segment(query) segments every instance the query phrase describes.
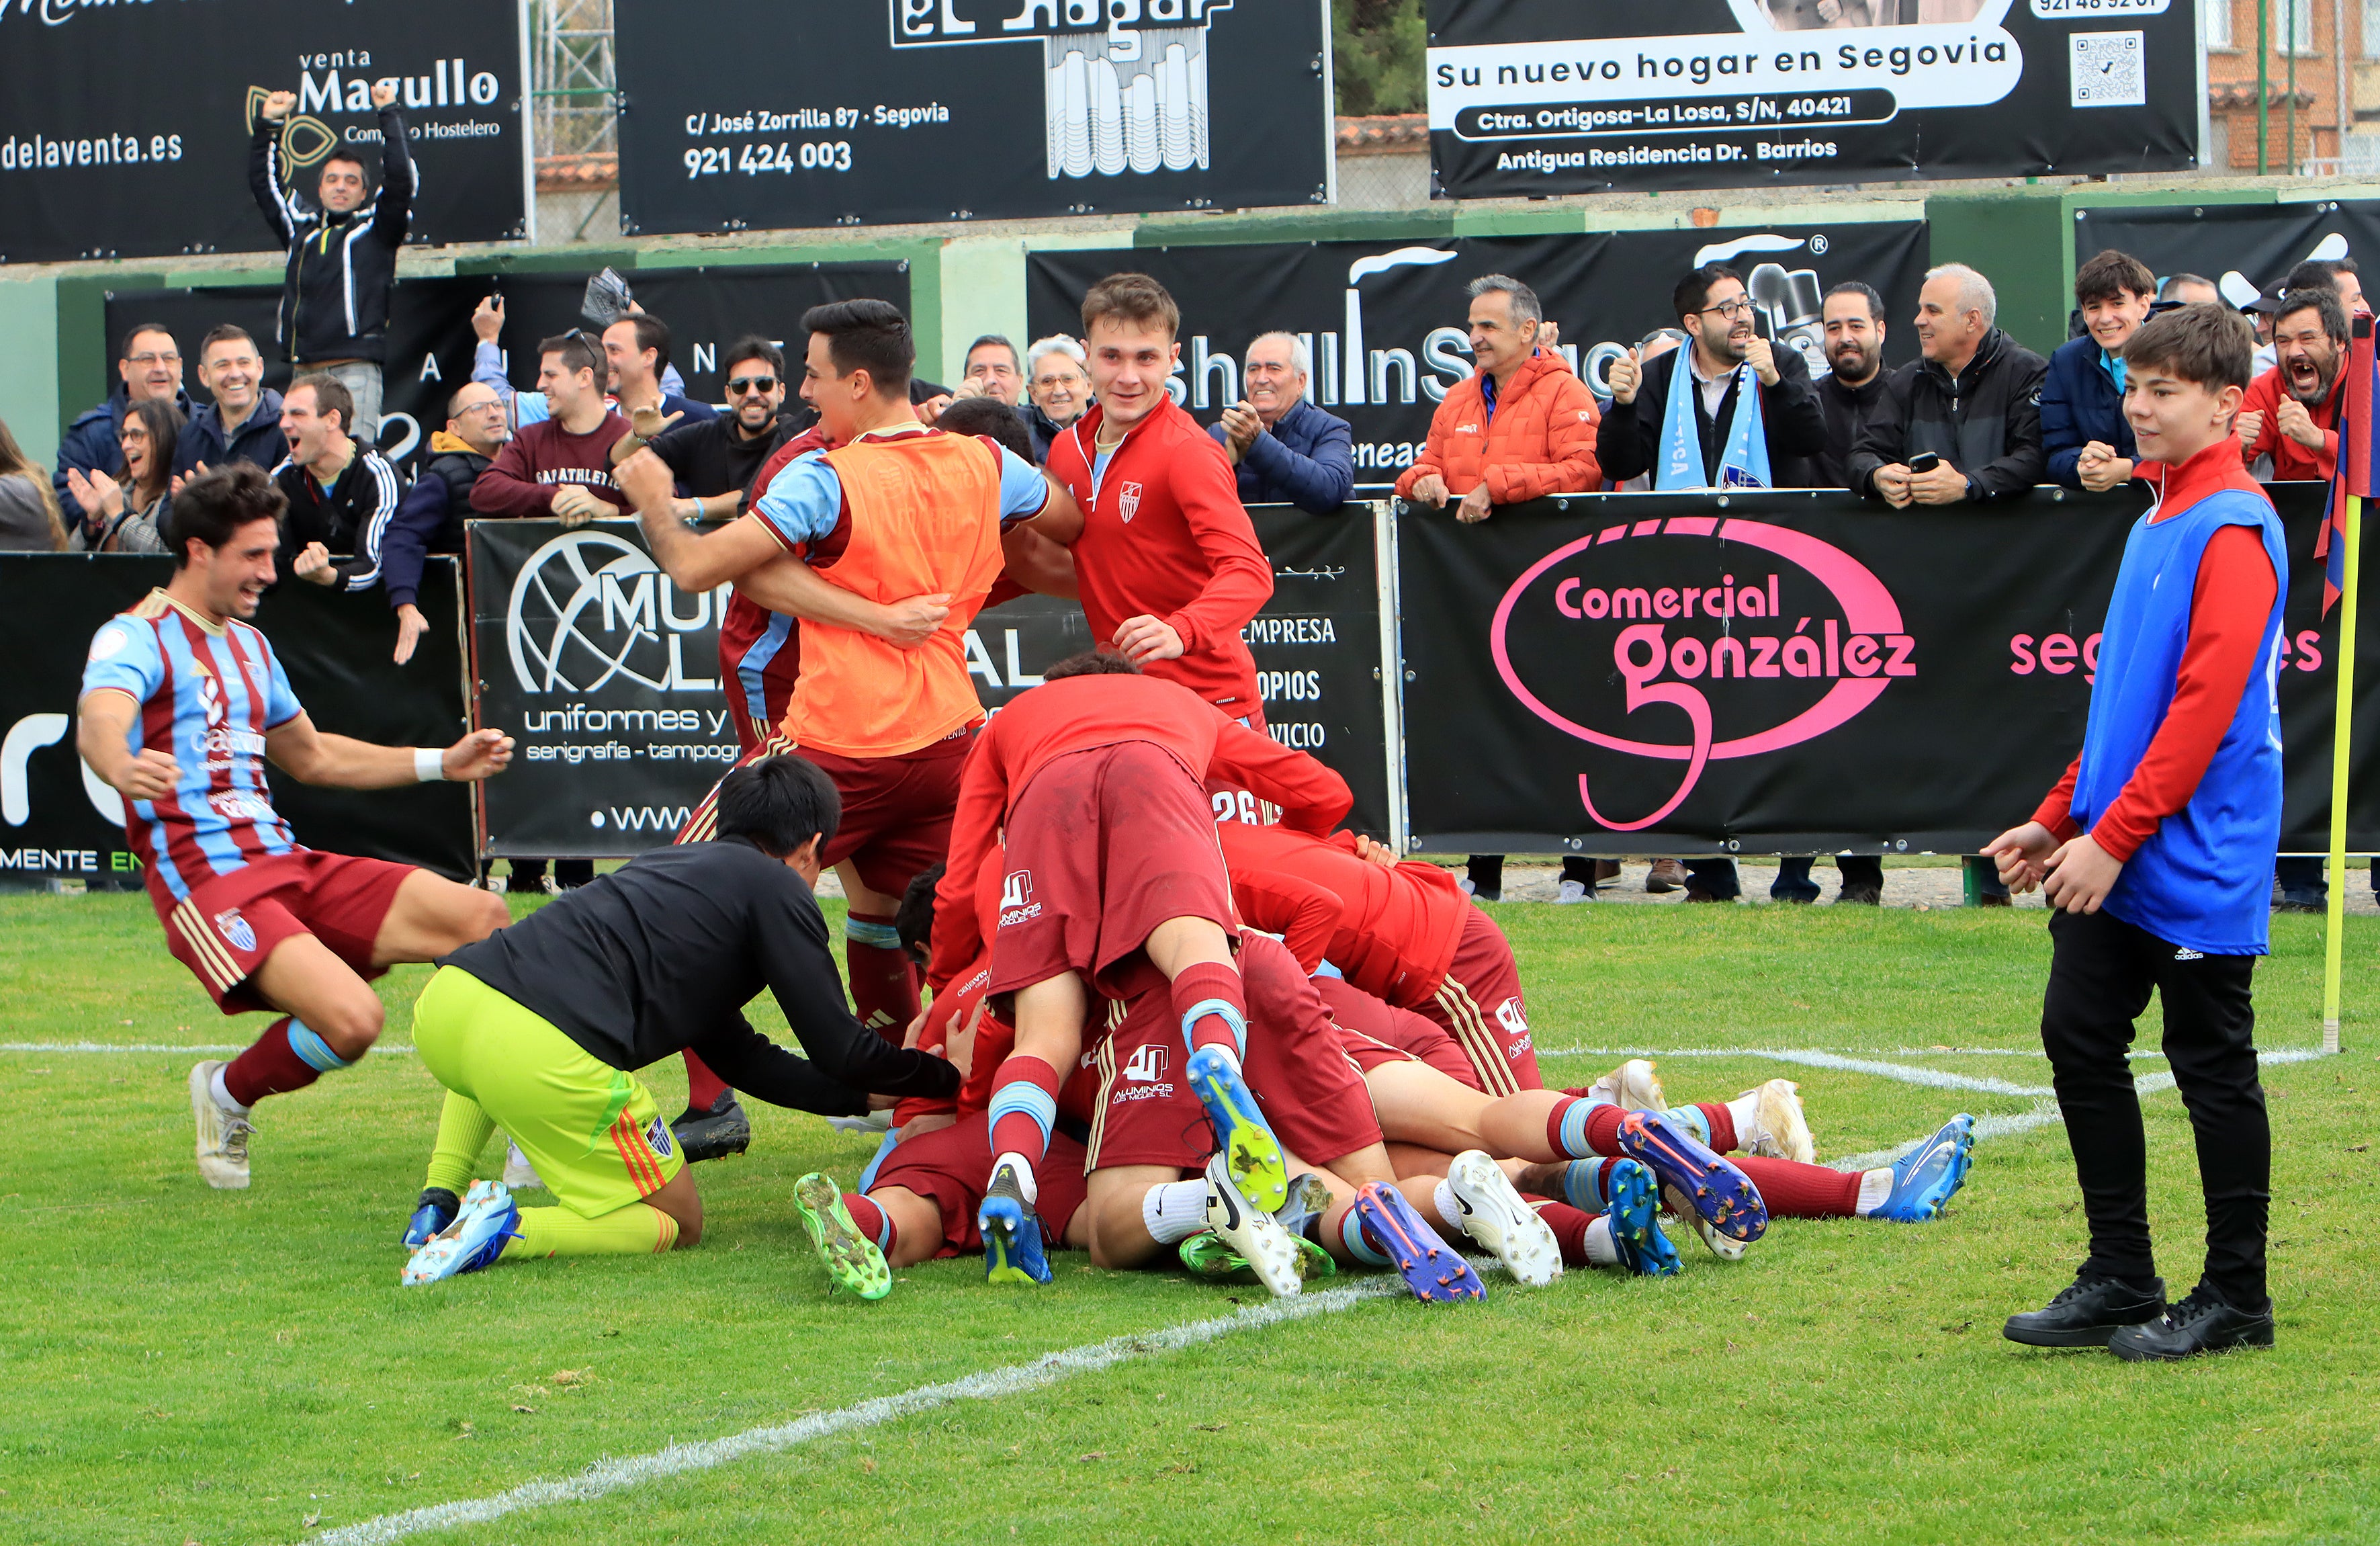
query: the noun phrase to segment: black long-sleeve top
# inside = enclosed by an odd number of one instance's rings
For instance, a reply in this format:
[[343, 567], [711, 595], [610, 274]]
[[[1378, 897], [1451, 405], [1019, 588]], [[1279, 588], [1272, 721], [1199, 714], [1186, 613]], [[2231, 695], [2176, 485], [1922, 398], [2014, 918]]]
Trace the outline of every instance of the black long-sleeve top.
[[[550, 1021], [591, 1056], [615, 1068], [634, 1071], [690, 1048], [730, 1084], [772, 1103], [825, 1114], [860, 1114], [868, 1109], [868, 1094], [947, 1096], [958, 1088], [955, 1068], [932, 1053], [897, 1048], [858, 1024], [847, 1007], [817, 900], [798, 875], [747, 841], [733, 838], [657, 848], [438, 963], [457, 968]], [[808, 1057], [797, 1057], [752, 1029], [740, 1010], [764, 989], [771, 991]]]

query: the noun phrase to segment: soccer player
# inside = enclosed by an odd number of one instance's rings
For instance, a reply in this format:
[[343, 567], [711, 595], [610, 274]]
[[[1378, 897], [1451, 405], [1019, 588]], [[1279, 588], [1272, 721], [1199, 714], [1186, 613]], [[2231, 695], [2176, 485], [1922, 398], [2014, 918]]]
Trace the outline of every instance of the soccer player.
[[226, 1015], [263, 1009], [281, 1015], [233, 1061], [200, 1061], [188, 1075], [200, 1173], [212, 1187], [248, 1187], [252, 1108], [266, 1096], [297, 1090], [360, 1059], [381, 1034], [383, 1006], [369, 982], [395, 963], [429, 961], [502, 929], [509, 917], [500, 898], [409, 866], [304, 849], [272, 806], [264, 759], [306, 784], [369, 789], [444, 779], [477, 782], [504, 769], [514, 743], [496, 730], [474, 731], [445, 749], [382, 747], [316, 730], [262, 634], [249, 622], [271, 584], [285, 500], [261, 469], [237, 464], [188, 481], [174, 501], [168, 535], [176, 563], [169, 583], [99, 629], [91, 645], [79, 707], [78, 748], [88, 767], [123, 797], [126, 831], [170, 947]]
[[[650, 1091], [632, 1072], [690, 1046], [744, 1090], [794, 1110], [856, 1114], [904, 1093], [947, 1093], [958, 1076], [942, 1059], [892, 1045], [860, 1027], [846, 1009], [812, 888], [840, 817], [834, 786], [820, 770], [797, 756], [779, 756], [733, 771], [719, 790], [718, 840], [655, 849], [444, 961], [416, 1005], [415, 1043], [423, 1064], [447, 1090], [434, 1151], [407, 1243], [417, 1248], [403, 1274], [407, 1284], [430, 1283], [511, 1257], [648, 1253], [697, 1243], [702, 1228], [699, 1199]], [[500, 1125], [555, 1193], [559, 1207], [520, 1209], [503, 1183], [470, 1180], [480, 1150]], [[765, 987], [772, 992], [808, 1058], [795, 1057], [752, 1029], [740, 1010]]]
[[[813, 308], [803, 319], [808, 340], [802, 390], [832, 449], [795, 457], [771, 478], [747, 515], [710, 535], [696, 535], [671, 512], [668, 469], [641, 452], [620, 468], [656, 560], [682, 590], [710, 590], [792, 556], [767, 578], [784, 588], [754, 599], [804, 618], [800, 675], [771, 747], [800, 749], [835, 779], [846, 817], [825, 858], [842, 879], [850, 907], [844, 932], [854, 995], [863, 1022], [896, 1041], [917, 1010], [917, 984], [893, 934], [892, 916], [912, 876], [944, 856], [962, 764], [983, 715], [964, 655], [965, 632], [1002, 569], [1004, 530], [1024, 522], [1053, 522], [1062, 536], [1080, 518], [1070, 499], [1031, 464], [986, 441], [927, 429], [908, 401], [915, 347], [907, 321], [888, 302], [860, 299]], [[708, 810], [698, 810], [682, 836], [705, 835]]]
[[[2253, 1040], [2252, 967], [2267, 950], [2267, 895], [2281, 822], [2282, 769], [2276, 682], [2288, 559], [2271, 503], [2240, 467], [2232, 424], [2249, 379], [2251, 343], [2244, 322], [2223, 308], [2202, 302], [2153, 316], [2125, 345], [2125, 410], [2156, 501], [2131, 530], [2107, 612], [2082, 751], [2032, 818], [1985, 847], [2012, 890], [2046, 883], [2053, 951], [2041, 1030], [2075, 1160], [2091, 1248], [2073, 1282], [2042, 1309], [2010, 1318], [2005, 1335], [2038, 1346], [2103, 1345], [2126, 1360], [2170, 1359], [2275, 1340], [2265, 1272], [2271, 1140]], [[2147, 1216], [2143, 1129], [2127, 1053], [2152, 991], [2163, 1003], [2163, 1045], [2193, 1126], [2206, 1210], [2206, 1256], [2199, 1285], [2169, 1308], [2155, 1267]]]
[[1342, 833], [1326, 837], [1227, 818], [1216, 824], [1238, 906], [1248, 923], [1282, 934], [1309, 972], [1326, 957], [1355, 985], [1398, 1007], [1412, 1009], [1447, 1030], [1471, 1065], [1466, 1081], [1495, 1096], [1542, 1088], [1516, 962], [1501, 930], [1479, 908], [1470, 906], [1451, 873], [1432, 864], [1397, 860], [1393, 852], [1357, 834]]
[[1121, 273], [1089, 289], [1081, 308], [1097, 402], [1051, 444], [1047, 465], [1084, 512], [1080, 533], [1071, 538], [1081, 602], [1095, 640], [1119, 651], [1153, 676], [1179, 683], [1251, 728], [1264, 724], [1252, 659], [1241, 632], [1272, 592], [1272, 571], [1238, 495], [1236, 474], [1223, 450], [1165, 391], [1179, 357], [1179, 309], [1162, 286], [1148, 275]]

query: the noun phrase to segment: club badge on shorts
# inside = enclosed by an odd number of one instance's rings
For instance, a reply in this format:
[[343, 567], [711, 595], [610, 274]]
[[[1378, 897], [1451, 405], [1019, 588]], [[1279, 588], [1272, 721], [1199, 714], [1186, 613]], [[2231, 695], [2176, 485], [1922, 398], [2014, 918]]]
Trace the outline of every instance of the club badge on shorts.
[[656, 1154], [662, 1158], [669, 1158], [673, 1151], [673, 1132], [665, 1120], [658, 1117], [649, 1126], [646, 1135], [649, 1145]]
[[219, 932], [236, 950], [244, 953], [253, 952], [257, 943], [257, 937], [252, 927], [235, 906], [213, 915], [212, 922]]

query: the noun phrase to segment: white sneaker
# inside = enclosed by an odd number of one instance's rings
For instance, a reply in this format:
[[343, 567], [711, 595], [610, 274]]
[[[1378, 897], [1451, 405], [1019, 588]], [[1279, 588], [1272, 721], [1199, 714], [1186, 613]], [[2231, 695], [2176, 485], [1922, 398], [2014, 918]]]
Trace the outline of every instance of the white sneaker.
[[1597, 1078], [1590, 1087], [1590, 1100], [1609, 1101], [1625, 1111], [1664, 1111], [1669, 1105], [1651, 1059], [1629, 1059], [1610, 1072]]
[[505, 895], [508, 889], [508, 882], [505, 877], [497, 875], [492, 873], [481, 880], [479, 883], [481, 888], [492, 894], [498, 895]]
[[1562, 1274], [1559, 1245], [1549, 1226], [1519, 1195], [1496, 1162], [1482, 1150], [1472, 1150], [1456, 1156], [1448, 1170], [1447, 1182], [1462, 1210], [1460, 1218], [1448, 1220], [1500, 1260], [1516, 1281], [1530, 1286], [1544, 1286]]
[[1554, 901], [1555, 905], [1568, 905], [1593, 901], [1593, 895], [1585, 883], [1572, 880], [1564, 879], [1559, 883]]
[[1232, 1250], [1241, 1256], [1275, 1296], [1291, 1296], [1302, 1290], [1299, 1249], [1281, 1225], [1270, 1215], [1252, 1206], [1232, 1180], [1223, 1155], [1211, 1157], [1206, 1170], [1208, 1225]]
[[503, 1174], [503, 1182], [507, 1190], [542, 1189], [544, 1185], [531, 1163], [516, 1144], [507, 1138], [507, 1153]]
[[1662, 1192], [1663, 1210], [1676, 1221], [1692, 1226], [1707, 1248], [1722, 1260], [1741, 1260], [1748, 1249], [1750, 1243], [1734, 1239], [1720, 1233], [1696, 1211], [1692, 1201], [1677, 1187], [1664, 1186]]
[[1798, 1096], [1798, 1084], [1779, 1077], [1737, 1098], [1756, 1095], [1758, 1102], [1750, 1132], [1739, 1130], [1738, 1137], [1742, 1150], [1756, 1156], [1787, 1160], [1804, 1164], [1815, 1163], [1815, 1140]]
[[196, 1130], [195, 1155], [201, 1176], [215, 1189], [246, 1189], [250, 1184], [249, 1139], [254, 1129], [246, 1116], [225, 1108], [213, 1095], [212, 1085], [216, 1072], [225, 1066], [224, 1060], [207, 1060], [195, 1065], [188, 1075], [188, 1087]]

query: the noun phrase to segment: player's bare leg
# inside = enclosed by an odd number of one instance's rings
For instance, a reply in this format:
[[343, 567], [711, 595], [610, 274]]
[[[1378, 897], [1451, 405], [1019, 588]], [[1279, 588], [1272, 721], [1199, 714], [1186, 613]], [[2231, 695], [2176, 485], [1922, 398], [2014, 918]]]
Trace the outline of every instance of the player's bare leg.
[[484, 938], [511, 922], [509, 910], [501, 896], [443, 878], [426, 870], [415, 870], [398, 886], [374, 939], [372, 961], [375, 967], [431, 961]]

